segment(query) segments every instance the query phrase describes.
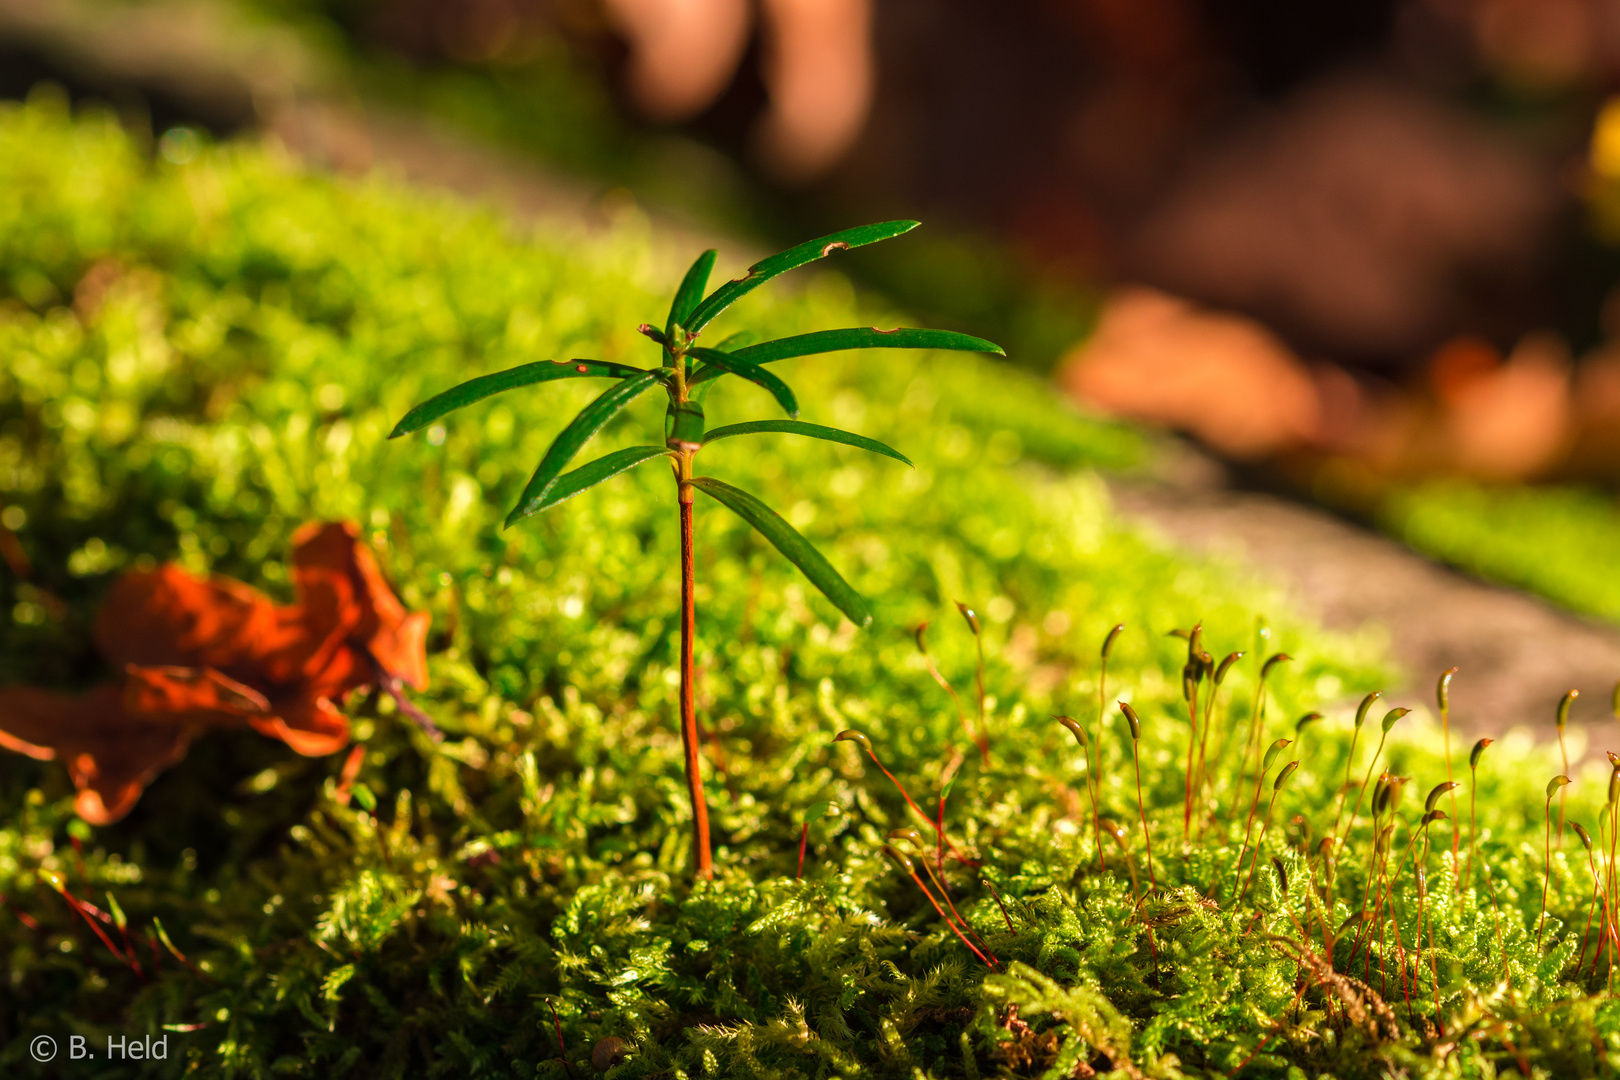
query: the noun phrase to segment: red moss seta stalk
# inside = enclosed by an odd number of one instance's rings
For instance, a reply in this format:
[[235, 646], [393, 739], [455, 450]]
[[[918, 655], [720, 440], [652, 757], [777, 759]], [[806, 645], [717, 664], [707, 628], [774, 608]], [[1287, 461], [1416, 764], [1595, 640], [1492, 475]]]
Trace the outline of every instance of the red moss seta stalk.
[[[1100, 872], [1107, 872], [1103, 851], [1100, 811], [1101, 798], [1100, 787], [1102, 771], [1104, 766], [1103, 755], [1102, 727], [1105, 714], [1105, 692], [1108, 663], [1113, 645], [1125, 628], [1123, 623], [1117, 623], [1110, 629], [1100, 649], [1096, 726], [1091, 733], [1090, 744], [1086, 748], [1088, 776], [1094, 815], [1094, 824]], [[1094, 747], [1096, 762], [1094, 767], [1090, 761]]]
[[935, 682], [943, 688], [953, 701], [966, 736], [980, 749], [982, 764], [989, 766], [988, 739], [986, 731], [974, 732], [963, 707], [959, 694], [939, 671], [926, 647], [925, 633], [930, 623], [925, 621], [919, 624], [914, 632], [919, 651], [923, 656], [927, 669]]
[[996, 965], [968, 939], [941, 906], [917, 874], [910, 859], [902, 853], [886, 844], [883, 850], [884, 854], [897, 864], [901, 870], [907, 874], [924, 894], [941, 918], [962, 942], [967, 947], [989, 968], [994, 970]]
[[[1253, 710], [1244, 749], [1244, 755], [1239, 779], [1246, 774], [1249, 758], [1253, 758], [1257, 774], [1257, 786], [1263, 770], [1260, 766], [1264, 728], [1264, 714], [1266, 703], [1266, 681], [1270, 671], [1276, 664], [1291, 661], [1292, 657], [1288, 654], [1279, 652], [1266, 659], [1261, 666], [1257, 681]], [[1251, 804], [1251, 817], [1254, 808]]]
[[989, 767], [988, 734], [986, 711], [986, 695], [984, 679], [984, 651], [980, 624], [974, 611], [961, 601], [957, 601], [956, 605], [968, 624], [975, 639], [977, 656], [976, 667], [976, 685], [979, 722], [979, 745], [985, 766]]
[[[1449, 690], [1452, 679], [1459, 669], [1454, 666], [1442, 673], [1437, 684], [1437, 699], [1442, 723], [1446, 764], [1446, 782], [1454, 781], [1449, 726]], [[1450, 811], [1453, 866], [1455, 866], [1458, 856], [1458, 837], [1454, 787], [1450, 794], [1451, 807]]]
[[986, 885], [997, 904], [1004, 918], [1004, 922], [1011, 933], [1015, 929], [1002, 897], [994, 885], [988, 878], [981, 876], [980, 880]]
[[[1249, 876], [1239, 896], [1245, 895], [1252, 884], [1276, 801], [1288, 779], [1300, 764], [1298, 760], [1288, 763], [1280, 773], [1273, 786], [1273, 793], [1269, 800], [1261, 832], [1255, 844], [1255, 852]], [[1241, 855], [1238, 870], [1241, 872]], [[1302, 938], [1305, 933], [1301, 927]]]
[[[1433, 822], [1446, 817], [1446, 812], [1432, 809], [1424, 814], [1422, 829], [1423, 839], [1423, 853], [1421, 859], [1414, 869], [1414, 879], [1418, 894], [1418, 913], [1416, 945], [1417, 967], [1421, 968], [1423, 953], [1423, 937], [1425, 930], [1427, 883], [1426, 867], [1430, 844], [1429, 829]], [[1444, 1027], [1441, 1015], [1437, 966], [1431, 932], [1429, 955], [1433, 987], [1436, 1027], [1443, 1033]], [[1431, 795], [1430, 804], [1435, 800]]]
[[[1341, 790], [1333, 828], [1333, 835], [1339, 836], [1338, 830], [1342, 820], [1344, 808], [1351, 785], [1351, 777], [1354, 764], [1354, 757], [1359, 741], [1359, 735], [1372, 704], [1382, 696], [1382, 691], [1373, 691], [1366, 695], [1358, 706], [1353, 726], [1352, 740], [1346, 760], [1345, 778]], [[1341, 847], [1345, 837], [1339, 837]]]
[[798, 861], [795, 879], [802, 880], [802, 875], [804, 864], [807, 844], [808, 830], [808, 821], [801, 824], [801, 836], [798, 849]]
[[[1571, 689], [1564, 694], [1557, 707], [1555, 719], [1558, 740], [1563, 766], [1563, 775], [1568, 776], [1569, 766], [1565, 735], [1569, 712], [1574, 700], [1579, 697], [1579, 690]], [[1562, 841], [1565, 829], [1565, 816], [1567, 792], [1560, 790], [1560, 810], [1558, 828], [1558, 847], [1562, 849]]]
[[834, 737], [834, 742], [845, 741], [852, 741], [861, 746], [871, 760], [899, 791], [910, 808], [931, 828], [938, 828], [940, 837], [948, 848], [954, 858], [965, 865], [978, 866], [978, 862], [967, 857], [943, 832], [942, 825], [920, 808], [903, 785], [878, 759], [867, 736], [860, 732], [852, 730], [844, 730]]
[[[1473, 887], [1472, 869], [1477, 847], [1476, 813], [1477, 795], [1477, 766], [1483, 753], [1495, 740], [1487, 737], [1477, 741], [1470, 754], [1470, 846], [1465, 875], [1469, 889]], [[1459, 878], [1459, 890], [1463, 879]]]
[[47, 881], [62, 896], [64, 900], [86, 923], [109, 951], [121, 962], [134, 967], [138, 971], [138, 964], [118, 948], [104, 931], [82, 902], [77, 899], [66, 887], [64, 883], [55, 874], [46, 874]]
[[1120, 849], [1121, 856], [1124, 860], [1131, 878], [1133, 907], [1139, 902], [1140, 884], [1136, 868], [1130, 858], [1123, 831], [1116, 822], [1109, 819], [1103, 822], [1104, 831], [1112, 837]]
[[[1589, 908], [1589, 914], [1587, 924], [1587, 934], [1591, 928], [1592, 910], [1601, 898], [1603, 913], [1603, 921], [1600, 929], [1597, 947], [1594, 951], [1593, 974], [1595, 975], [1599, 956], [1610, 937], [1611, 928], [1609, 918], [1609, 899], [1604, 887], [1596, 862], [1592, 839], [1583, 826], [1577, 822], [1572, 824], [1586, 851], [1594, 888], [1593, 903]], [[1585, 960], [1586, 934], [1583, 933], [1581, 961]], [[1577, 972], [1581, 966], [1581, 962], [1577, 963]]]
[[[1078, 723], [1068, 716], [1058, 715], [1053, 718], [1067, 728], [1074, 736], [1086, 755], [1087, 767], [1086, 788], [1093, 816], [1099, 872], [1105, 873], [1108, 869], [1103, 853], [1102, 835], [1103, 829], [1100, 814], [1093, 767], [1091, 763], [1092, 752], [1089, 739], [1085, 731]], [[1100, 746], [1097, 754], [1100, 760]]]
[[943, 875], [944, 869], [945, 841], [945, 806], [948, 795], [954, 784], [956, 773], [963, 762], [963, 755], [953, 747], [952, 755], [941, 776], [941, 791], [939, 795], [935, 825], [936, 831], [936, 861], [938, 872]]
[[[1157, 891], [1156, 876], [1154, 871], [1150, 832], [1145, 812], [1145, 806], [1142, 790], [1139, 755], [1140, 721], [1132, 706], [1123, 702], [1118, 703], [1128, 722], [1132, 738], [1132, 754], [1136, 780], [1139, 815], [1144, 837], [1150, 883], [1153, 890]], [[1152, 938], [1150, 929], [1150, 944]]]
[[1544, 878], [1537, 932], [1537, 949], [1541, 947], [1544, 930], [1546, 910], [1546, 902], [1550, 880], [1551, 824], [1550, 804], [1553, 796], [1563, 790], [1571, 782], [1566, 775], [1560, 774], [1549, 781], [1546, 790], [1546, 804], [1544, 808], [1546, 827], [1544, 849]]
[[1186, 700], [1189, 719], [1189, 741], [1187, 751], [1184, 786], [1184, 844], [1190, 843], [1193, 812], [1193, 796], [1195, 761], [1195, 754], [1199, 730], [1196, 686]]
[[924, 856], [922, 861], [925, 871], [949, 907], [952, 915], [974, 940], [995, 960], [994, 953], [960, 913], [941, 877], [935, 873], [927, 858], [927, 848], [914, 828], [906, 827], [890, 831], [886, 840], [904, 839], [910, 841], [916, 850]]
[[[1362, 903], [1358, 913], [1361, 922], [1357, 932], [1357, 939], [1349, 959], [1351, 964], [1365, 942], [1368, 950], [1364, 971], [1365, 978], [1370, 960], [1372, 935], [1379, 927], [1378, 923], [1385, 897], [1388, 873], [1389, 848], [1393, 832], [1393, 826], [1387, 826], [1381, 831], [1375, 831]], [[1368, 907], [1369, 899], [1373, 902], [1371, 915]]]
[[1205, 695], [1198, 741], [1198, 758], [1195, 770], [1195, 787], [1200, 805], [1200, 812], [1196, 816], [1198, 827], [1198, 834], [1201, 835], [1209, 816], [1206, 812], [1207, 802], [1212, 796], [1206, 766], [1206, 759], [1209, 729], [1213, 723], [1214, 704], [1217, 688], [1212, 677]]
[[574, 1074], [566, 1056], [566, 1049], [559, 1020], [554, 1006], [549, 1000], [547, 1003], [553, 1019], [555, 1035], [559, 1052], [556, 1060], [563, 1064], [566, 1071], [571, 1078]]

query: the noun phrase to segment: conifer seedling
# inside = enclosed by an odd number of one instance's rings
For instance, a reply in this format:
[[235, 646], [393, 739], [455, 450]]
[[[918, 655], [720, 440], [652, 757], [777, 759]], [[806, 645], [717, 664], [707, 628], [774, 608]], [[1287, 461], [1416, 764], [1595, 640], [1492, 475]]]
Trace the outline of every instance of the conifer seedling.
[[[734, 334], [712, 347], [697, 344], [710, 322], [743, 296], [781, 274], [841, 251], [896, 237], [916, 227], [918, 222], [901, 220], [859, 226], [803, 243], [753, 264], [745, 274], [704, 295], [717, 253], [711, 248], [696, 259], [679, 286], [662, 329], [644, 323], [637, 329], [660, 348], [660, 365], [646, 368], [590, 359], [541, 361], [474, 378], [417, 405], [396, 426], [389, 438], [416, 432], [455, 410], [510, 389], [567, 378], [609, 378], [614, 383], [576, 415], [553, 440], [504, 524], [510, 526], [653, 459], [665, 458], [672, 469], [680, 523], [682, 597], [681, 602], [680, 716], [688, 790], [693, 813], [693, 868], [700, 879], [712, 876], [707, 814], [699, 766], [699, 735], [695, 716], [693, 658], [695, 630], [693, 524], [694, 493], [701, 491], [741, 517], [782, 553], [856, 626], [865, 627], [872, 620], [866, 602], [813, 545], [755, 496], [715, 478], [694, 475], [694, 458], [703, 447], [722, 438], [773, 433], [794, 434], [853, 446], [911, 464], [904, 455], [875, 439], [798, 419], [798, 401], [791, 387], [764, 365], [787, 359], [852, 349], [889, 348], [958, 350], [1004, 354], [999, 345], [961, 333], [928, 329], [859, 327], [825, 330], [757, 343], [746, 333]], [[656, 386], [668, 395], [662, 442], [621, 449], [565, 472], [584, 444], [630, 403]], [[704, 400], [716, 380], [732, 374], [770, 392], [788, 419], [752, 421], [705, 429]]]

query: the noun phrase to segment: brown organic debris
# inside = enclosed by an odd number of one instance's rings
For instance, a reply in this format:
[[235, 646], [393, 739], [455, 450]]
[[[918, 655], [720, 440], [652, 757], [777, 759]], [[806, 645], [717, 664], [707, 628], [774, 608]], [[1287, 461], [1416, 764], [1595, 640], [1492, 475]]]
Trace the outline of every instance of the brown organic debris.
[[209, 728], [250, 726], [309, 757], [334, 753], [349, 743], [349, 720], [338, 707], [351, 692], [384, 681], [399, 681], [421, 690], [427, 685], [425, 642], [429, 615], [405, 611], [351, 523], [307, 524], [294, 534], [293, 573], [297, 603], [281, 608], [244, 583], [220, 576], [204, 581], [175, 565], [124, 574], [111, 587], [94, 624], [95, 644], [121, 677], [77, 696], [23, 685], [0, 688], [0, 746], [43, 760], [63, 760], [78, 790], [77, 812], [91, 824], [108, 824], [126, 815], [158, 772], [183, 757], [191, 739]]

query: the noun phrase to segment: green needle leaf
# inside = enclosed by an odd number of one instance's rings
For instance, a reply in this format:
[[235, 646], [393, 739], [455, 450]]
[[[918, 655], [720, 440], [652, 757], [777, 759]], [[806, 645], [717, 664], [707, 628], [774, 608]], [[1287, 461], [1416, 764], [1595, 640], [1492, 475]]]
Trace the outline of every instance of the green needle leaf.
[[596, 377], [629, 378], [643, 373], [643, 369], [615, 363], [584, 359], [535, 362], [471, 379], [439, 394], [414, 407], [398, 423], [388, 437], [392, 439], [416, 431], [455, 410], [501, 392], [519, 387], [558, 379]]
[[754, 344], [758, 341], [758, 334], [748, 330], [739, 330], [712, 347], [716, 348], [723, 352], [734, 353], [739, 350]]
[[662, 371], [648, 371], [614, 385], [584, 408], [554, 440], [524, 490], [517, 505], [506, 518], [504, 527], [509, 527], [517, 521], [541, 509], [550, 490], [567, 464], [596, 432], [636, 397], [662, 379]]
[[755, 344], [733, 351], [732, 355], [751, 363], [762, 364], [797, 357], [844, 350], [876, 348], [931, 349], [982, 352], [1005, 356], [1004, 349], [992, 342], [965, 334], [942, 330], [899, 327], [884, 331], [874, 326], [819, 331]]
[[675, 295], [669, 314], [665, 334], [673, 339], [676, 326], [683, 326], [700, 301], [717, 256], [716, 249], [709, 249], [701, 254], [690, 267]]
[[671, 455], [667, 447], [649, 445], [632, 447], [614, 452], [558, 477], [539, 504], [530, 513], [537, 513], [551, 508], [582, 492], [655, 457]]
[[909, 465], [914, 465], [908, 458], [881, 442], [836, 428], [794, 420], [767, 420], [728, 425], [708, 431], [704, 439], [705, 445], [716, 440], [733, 436], [757, 433], [792, 433], [857, 447], [895, 459]]
[[870, 625], [871, 615], [865, 601], [837, 572], [820, 552], [782, 518], [752, 495], [711, 477], [694, 477], [692, 484], [731, 509], [756, 529], [799, 569], [844, 614], [860, 628]]
[[739, 360], [730, 354], [707, 348], [693, 348], [688, 351], [691, 356], [724, 373], [730, 373], [755, 383], [770, 392], [790, 417], [796, 417], [799, 411], [795, 395], [789, 386], [777, 376], [755, 364]]
[[702, 302], [685, 322], [689, 332], [697, 332], [722, 311], [746, 294], [772, 278], [788, 271], [825, 257], [835, 251], [846, 250], [902, 235], [917, 226], [920, 222], [904, 220], [876, 223], [852, 228], [809, 241], [760, 261], [749, 268], [748, 275], [724, 284]]

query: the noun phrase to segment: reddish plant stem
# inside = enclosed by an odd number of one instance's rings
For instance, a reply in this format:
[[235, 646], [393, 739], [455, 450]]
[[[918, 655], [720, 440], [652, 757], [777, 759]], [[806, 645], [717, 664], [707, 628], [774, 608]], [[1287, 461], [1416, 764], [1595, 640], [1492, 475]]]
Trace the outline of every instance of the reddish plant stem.
[[1195, 752], [1198, 741], [1198, 724], [1197, 691], [1196, 685], [1186, 701], [1189, 717], [1189, 739], [1185, 775], [1184, 808], [1184, 843], [1190, 843], [1193, 812], [1193, 797], [1195, 770]]
[[926, 858], [926, 852], [924, 851], [923, 865], [925, 870], [950, 909], [951, 915], [973, 940], [977, 942], [993, 962], [999, 963], [999, 959], [960, 913], [941, 877], [936, 874]]
[[17, 537], [11, 529], [0, 522], [0, 557], [19, 581], [28, 581], [31, 575], [31, 564]]
[[[1346, 967], [1353, 963], [1363, 944], [1367, 946], [1367, 955], [1364, 961], [1363, 975], [1365, 980], [1370, 966], [1371, 943], [1377, 917], [1381, 911], [1384, 895], [1385, 874], [1389, 853], [1387, 848], [1380, 852], [1375, 819], [1374, 824], [1373, 852], [1369, 862], [1363, 898], [1359, 911], [1361, 922], [1357, 929], [1357, 936]], [[1376, 900], [1372, 916], [1367, 915], [1369, 900]]]
[[559, 1020], [554, 1006], [548, 1000], [547, 1004], [553, 1019], [554, 1029], [559, 1051], [556, 1060], [563, 1064], [565, 1069], [570, 1077], [574, 1075], [571, 1066], [566, 1058], [566, 1049]]
[[1132, 739], [1132, 746], [1138, 796], [1138, 805], [1144, 836], [1150, 882], [1153, 890], [1157, 891], [1156, 879], [1153, 866], [1153, 860], [1150, 834], [1145, 812], [1145, 805], [1143, 800], [1138, 749], [1136, 740]]
[[681, 657], [680, 710], [686, 774], [693, 814], [693, 845], [695, 873], [700, 880], [713, 877], [708, 817], [700, 770], [700, 738], [695, 715], [693, 656], [695, 629], [695, 566], [692, 511], [694, 492], [690, 484], [690, 454], [683, 454], [680, 463], [682, 476], [679, 488], [681, 543]]
[[[1426, 868], [1430, 845], [1429, 829], [1433, 822], [1423, 826], [1421, 861], [1414, 866], [1414, 880], [1418, 894], [1418, 915], [1415, 944], [1417, 957], [1414, 978], [1415, 983], [1417, 971], [1421, 970], [1425, 925], [1425, 906], [1427, 890], [1427, 875]], [[1443, 1033], [1444, 1029], [1441, 1013], [1437, 967], [1431, 930], [1429, 954], [1433, 984], [1436, 1028]], [[1455, 838], [1455, 827], [1452, 832]]]
[[137, 962], [123, 953], [100, 927], [85, 906], [64, 887], [60, 886], [58, 890], [70, 907], [80, 915], [110, 952], [122, 962], [132, 967], [139, 974], [140, 970]]
[[[1576, 967], [1577, 974], [1584, 965], [1585, 954], [1590, 938], [1590, 933], [1596, 909], [1597, 899], [1597, 894], [1595, 890], [1589, 902], [1588, 918], [1585, 922], [1580, 950]], [[1597, 958], [1594, 954], [1594, 971], [1597, 963]]]
[[1250, 808], [1246, 819], [1244, 839], [1236, 865], [1234, 869], [1235, 874], [1241, 875], [1243, 861], [1248, 849], [1248, 845], [1252, 830], [1252, 822], [1254, 814], [1257, 808], [1261, 785], [1264, 779], [1264, 770], [1259, 770], [1257, 775]]
[[[1268, 809], [1263, 821], [1262, 830], [1255, 844], [1254, 855], [1249, 874], [1239, 895], [1240, 900], [1252, 885], [1258, 866], [1264, 841], [1269, 828], [1269, 823], [1279, 791], [1274, 790], [1273, 794], [1268, 802]], [[1241, 855], [1237, 872], [1242, 872]]]
[[913, 811], [932, 827], [936, 827], [940, 840], [949, 847], [951, 854], [962, 863], [972, 866], [978, 866], [977, 862], [968, 858], [943, 832], [942, 819], [937, 822], [918, 806], [898, 779], [884, 767], [873, 751], [868, 747], [863, 747], [873, 762], [895, 786]]
[[1202, 723], [1199, 735], [1198, 760], [1195, 779], [1196, 789], [1200, 800], [1208, 799], [1207, 816], [1199, 815], [1200, 834], [1207, 821], [1212, 824], [1215, 814], [1213, 785], [1207, 772], [1207, 750], [1209, 730], [1213, 723], [1214, 707], [1218, 689], [1213, 679], [1209, 680], [1210, 688], [1206, 695]]
[[1088, 744], [1086, 748], [1088, 793], [1091, 797], [1097, 853], [1100, 872], [1107, 873], [1107, 868], [1103, 848], [1100, 801], [1100, 776], [1103, 765], [1101, 737], [1105, 707], [1105, 689], [1108, 659], [1106, 652], [1101, 658], [1098, 683], [1098, 699], [1097, 722], [1089, 742], [1095, 746], [1096, 766], [1091, 765], [1093, 746]]
[[941, 776], [941, 790], [938, 801], [936, 823], [936, 866], [940, 874], [944, 873], [945, 836], [944, 825], [946, 796], [955, 776], [963, 761], [963, 755], [953, 747], [951, 756]]
[[801, 880], [805, 858], [808, 832], [808, 822], [804, 822], [801, 827], [801, 836], [799, 844], [798, 857], [798, 865], [796, 875], [796, 880]]
[[1473, 885], [1472, 868], [1476, 847], [1476, 817], [1477, 767], [1471, 764], [1470, 801], [1470, 847], [1463, 878], [1459, 879], [1459, 892], [1462, 887], [1462, 881], [1466, 880], [1467, 887], [1471, 889]]
[[[1446, 763], [1446, 780], [1450, 782], [1454, 781], [1449, 726], [1449, 677], [1455, 674], [1458, 669], [1453, 666], [1441, 679], [1446, 691], [1440, 695], [1439, 705], [1443, 732]], [[1455, 787], [1448, 792], [1451, 804], [1450, 811], [1450, 825], [1452, 837], [1453, 868], [1457, 862], [1459, 848], [1458, 825], [1455, 802]]]
[[1544, 883], [1538, 919], [1537, 948], [1540, 949], [1544, 930], [1547, 897], [1550, 874], [1551, 824], [1550, 810], [1551, 794], [1549, 793], [1544, 813], [1546, 821], [1544, 872]]
[[993, 970], [997, 965], [990, 959], [965, 936], [962, 931], [941, 906], [927, 887], [913, 869], [908, 869], [909, 875], [919, 888], [926, 896], [939, 915], [947, 924], [961, 941], [989, 968]]
[[988, 742], [987, 734], [982, 730], [976, 735], [963, 708], [959, 694], [940, 672], [925, 647], [924, 638], [928, 623], [921, 623], [916, 631], [918, 643], [928, 670], [935, 682], [944, 689], [953, 701], [965, 733], [980, 751], [983, 764], [988, 767], [989, 763]]
[[421, 729], [433, 742], [442, 742], [445, 736], [429, 716], [409, 699], [405, 692], [405, 685], [401, 679], [383, 666], [381, 662], [367, 650], [363, 650], [375, 669], [377, 684], [395, 703], [399, 710]]
[[1004, 903], [998, 891], [993, 884], [986, 878], [980, 878], [990, 891], [1004, 917], [1004, 921], [1009, 931], [1014, 931], [1014, 927]]

